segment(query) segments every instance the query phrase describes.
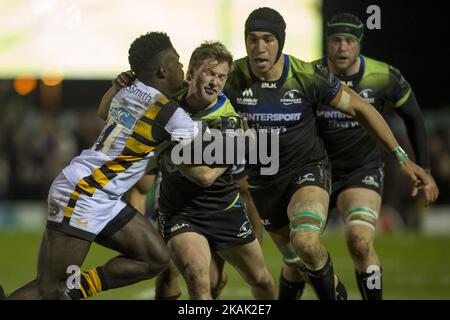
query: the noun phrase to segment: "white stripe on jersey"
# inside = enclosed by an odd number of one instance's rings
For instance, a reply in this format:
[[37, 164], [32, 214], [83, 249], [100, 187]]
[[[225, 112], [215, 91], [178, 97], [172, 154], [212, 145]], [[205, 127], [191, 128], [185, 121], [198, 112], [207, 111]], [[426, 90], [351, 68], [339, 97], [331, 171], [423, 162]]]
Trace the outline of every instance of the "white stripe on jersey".
[[201, 131], [197, 122], [193, 122], [189, 116], [182, 108], [178, 108], [174, 113], [167, 123], [164, 129], [171, 134], [172, 141], [182, 141], [186, 139], [194, 139]]

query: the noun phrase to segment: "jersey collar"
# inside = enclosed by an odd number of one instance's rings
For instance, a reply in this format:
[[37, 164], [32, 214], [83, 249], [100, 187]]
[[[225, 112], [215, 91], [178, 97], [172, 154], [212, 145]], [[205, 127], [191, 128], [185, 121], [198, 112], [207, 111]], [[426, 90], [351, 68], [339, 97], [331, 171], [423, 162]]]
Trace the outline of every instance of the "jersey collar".
[[227, 98], [223, 92], [220, 93], [217, 99], [217, 101], [215, 105], [211, 108], [207, 110], [191, 111], [193, 110], [188, 109], [186, 102], [187, 91], [182, 97], [181, 101], [182, 105], [186, 112], [196, 118], [200, 118], [212, 113], [216, 111], [222, 107], [225, 103]]
[[289, 56], [285, 54], [283, 54], [284, 62], [282, 74], [280, 78], [281, 79], [279, 79], [275, 81], [267, 81], [259, 79], [252, 71], [249, 64], [248, 59], [247, 60], [247, 67], [251, 76], [253, 83], [259, 83], [262, 89], [277, 89], [281, 88], [284, 83], [285, 82], [288, 75], [290, 65]]

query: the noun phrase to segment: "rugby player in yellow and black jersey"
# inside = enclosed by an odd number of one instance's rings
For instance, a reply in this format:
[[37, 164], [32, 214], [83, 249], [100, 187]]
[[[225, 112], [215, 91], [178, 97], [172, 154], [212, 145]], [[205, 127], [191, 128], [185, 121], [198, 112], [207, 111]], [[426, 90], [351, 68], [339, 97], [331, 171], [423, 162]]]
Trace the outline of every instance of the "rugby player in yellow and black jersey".
[[[167, 98], [181, 88], [184, 74], [178, 55], [166, 33], [151, 32], [136, 39], [129, 48], [129, 65], [138, 78], [129, 87], [123, 88], [113, 97], [108, 119], [101, 134], [91, 149], [85, 150], [60, 173], [51, 186], [48, 199], [48, 221], [40, 250], [36, 279], [11, 294], [10, 299], [55, 299], [87, 297], [104, 290], [126, 286], [153, 277], [166, 268], [170, 256], [162, 238], [149, 222], [132, 207], [122, 200], [122, 195], [143, 176], [148, 163], [155, 154], [155, 147], [168, 140], [178, 141], [183, 138], [194, 138], [200, 130], [177, 102]], [[80, 268], [89, 250], [92, 240], [121, 253], [100, 267], [95, 268], [69, 278], [68, 267]]]

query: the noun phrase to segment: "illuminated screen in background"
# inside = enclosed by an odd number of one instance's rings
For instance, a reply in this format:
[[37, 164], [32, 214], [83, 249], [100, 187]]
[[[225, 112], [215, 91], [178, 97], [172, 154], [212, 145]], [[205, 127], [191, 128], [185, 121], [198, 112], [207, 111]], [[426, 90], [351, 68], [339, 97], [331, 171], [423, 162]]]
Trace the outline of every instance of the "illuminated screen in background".
[[192, 50], [204, 40], [221, 40], [233, 53], [236, 59], [245, 56], [244, 31], [244, 23], [250, 12], [258, 7], [267, 6], [274, 8], [282, 14], [287, 23], [285, 52], [307, 61], [319, 58], [322, 52], [321, 45], [322, 26], [321, 17], [321, 0], [282, 0], [272, 1], [250, 0], [165, 0], [131, 0], [127, 1], [105, 0], [75, 0], [71, 1], [59, 0], [0, 0], [0, 78], [14, 78], [19, 76], [52, 77], [71, 79], [111, 79], [120, 71], [129, 69], [127, 54], [131, 42], [140, 35], [150, 31], [163, 31], [168, 33], [186, 69]]

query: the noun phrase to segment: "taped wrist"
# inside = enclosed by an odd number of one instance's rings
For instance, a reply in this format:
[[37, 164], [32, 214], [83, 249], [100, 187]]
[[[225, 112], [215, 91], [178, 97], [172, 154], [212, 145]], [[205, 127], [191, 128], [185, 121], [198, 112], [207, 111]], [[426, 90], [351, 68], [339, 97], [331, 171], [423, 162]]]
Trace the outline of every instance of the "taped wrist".
[[399, 146], [396, 146], [392, 151], [394, 155], [394, 156], [400, 163], [400, 164], [408, 160], [409, 158], [405, 151]]

